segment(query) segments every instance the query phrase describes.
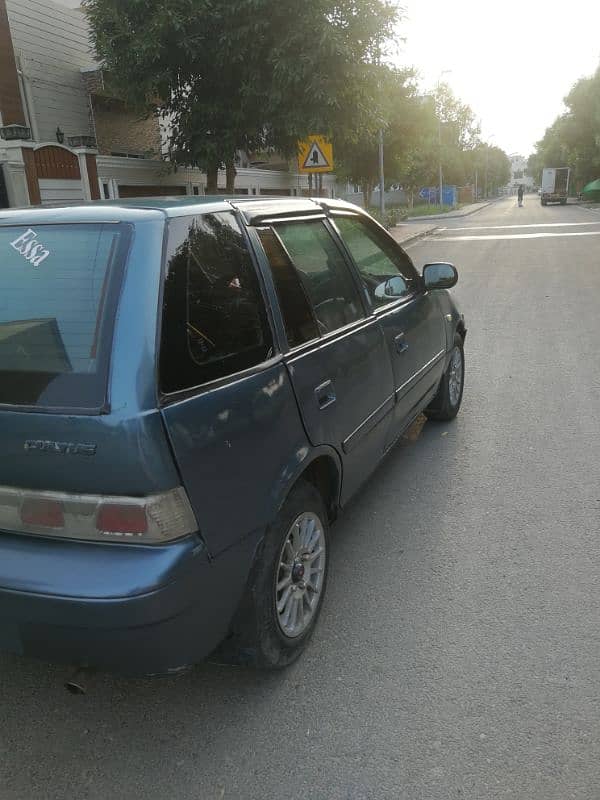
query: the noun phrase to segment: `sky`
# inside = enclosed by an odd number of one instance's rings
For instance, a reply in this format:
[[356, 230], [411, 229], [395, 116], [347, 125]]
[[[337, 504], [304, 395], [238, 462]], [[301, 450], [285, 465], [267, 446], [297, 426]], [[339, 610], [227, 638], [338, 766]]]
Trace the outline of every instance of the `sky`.
[[442, 0], [398, 0], [405, 10], [398, 32], [405, 42], [399, 42], [394, 60], [401, 65], [417, 67], [424, 91], [433, 88], [444, 70], [452, 70], [441, 78], [448, 83], [459, 98], [470, 105], [481, 124], [483, 140], [502, 148], [509, 154], [517, 153], [527, 157], [547, 128], [564, 109], [563, 98], [580, 77], [591, 75], [600, 63], [600, 0], [443, 0]]

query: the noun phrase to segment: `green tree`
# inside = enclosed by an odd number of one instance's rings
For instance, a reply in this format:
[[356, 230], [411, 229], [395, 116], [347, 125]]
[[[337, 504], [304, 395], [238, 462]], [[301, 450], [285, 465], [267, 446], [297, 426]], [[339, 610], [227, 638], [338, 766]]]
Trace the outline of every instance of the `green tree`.
[[134, 107], [153, 107], [170, 120], [169, 144], [173, 162], [198, 166], [207, 172], [207, 191], [215, 191], [218, 168], [226, 164], [228, 190], [233, 191], [235, 173], [234, 160], [237, 152], [275, 148], [288, 156], [294, 153], [297, 140], [312, 132], [331, 134], [334, 129], [353, 128], [369, 114], [373, 89], [373, 64], [392, 31], [399, 14], [392, 0], [307, 0], [299, 5], [273, 0], [83, 0], [91, 23], [93, 44], [120, 96]]
[[374, 68], [375, 75], [373, 81], [375, 90], [371, 98], [371, 113], [358, 116], [346, 127], [341, 127], [334, 131], [336, 149], [337, 175], [362, 185], [364, 206], [369, 207], [374, 186], [379, 183], [379, 131], [383, 130], [384, 137], [385, 171], [388, 185], [398, 181], [398, 164], [402, 157], [415, 142], [417, 126], [416, 112], [418, 105], [413, 69], [393, 69], [383, 65]]
[[404, 128], [408, 127], [408, 136], [402, 152], [394, 154], [395, 160], [392, 172], [395, 181], [403, 186], [407, 195], [409, 206], [413, 208], [415, 196], [420, 189], [426, 186], [435, 185], [438, 177], [439, 151], [439, 128], [435, 110], [434, 98], [430, 96], [418, 97], [408, 110]]
[[569, 166], [572, 170], [572, 185], [579, 190], [588, 182], [600, 176], [600, 67], [591, 77], [583, 78], [576, 82], [564, 100], [567, 111], [557, 118], [546, 131], [543, 137], [536, 145], [535, 151], [530, 157], [528, 163], [528, 171], [540, 182], [543, 167]]
[[439, 165], [441, 159], [444, 184], [464, 185], [468, 180], [471, 170], [471, 155], [478, 143], [479, 129], [472, 109], [455, 97], [450, 87], [442, 82], [432, 94], [420, 99], [419, 105], [415, 111], [415, 124], [411, 132], [410, 144], [399, 163], [400, 182], [405, 186], [411, 198], [417, 189], [426, 185], [437, 185], [439, 178]]
[[479, 141], [479, 127], [476, 122], [474, 113], [468, 104], [463, 103], [455, 96], [447, 83], [441, 83], [434, 92], [435, 112], [440, 125], [441, 155], [442, 159], [444, 183], [459, 185], [464, 185], [468, 179], [467, 159], [465, 155], [474, 149]]

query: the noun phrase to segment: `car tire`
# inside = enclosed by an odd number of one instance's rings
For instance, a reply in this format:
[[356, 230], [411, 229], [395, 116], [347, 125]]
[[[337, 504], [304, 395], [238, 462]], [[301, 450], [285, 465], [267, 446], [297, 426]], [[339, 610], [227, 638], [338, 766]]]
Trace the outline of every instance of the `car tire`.
[[[289, 494], [273, 523], [269, 527], [257, 554], [245, 594], [233, 625], [232, 635], [217, 652], [217, 659], [269, 670], [282, 669], [295, 661], [305, 648], [315, 628], [325, 595], [329, 546], [329, 530], [327, 513], [322, 497], [312, 484], [301, 480]], [[289, 608], [289, 614], [286, 627], [286, 612]]]
[[460, 408], [463, 394], [465, 368], [463, 338], [456, 332], [447, 369], [443, 375], [436, 395], [424, 412], [428, 419], [436, 421], [449, 421], [456, 417]]

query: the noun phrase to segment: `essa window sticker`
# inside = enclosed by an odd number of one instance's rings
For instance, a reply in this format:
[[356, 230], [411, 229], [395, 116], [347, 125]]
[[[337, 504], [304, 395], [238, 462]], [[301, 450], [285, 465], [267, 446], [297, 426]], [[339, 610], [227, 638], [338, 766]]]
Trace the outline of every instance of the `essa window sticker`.
[[35, 267], [39, 267], [42, 262], [50, 255], [50, 251], [43, 246], [37, 239], [37, 234], [33, 229], [29, 228], [26, 232], [10, 243], [12, 248], [20, 254]]

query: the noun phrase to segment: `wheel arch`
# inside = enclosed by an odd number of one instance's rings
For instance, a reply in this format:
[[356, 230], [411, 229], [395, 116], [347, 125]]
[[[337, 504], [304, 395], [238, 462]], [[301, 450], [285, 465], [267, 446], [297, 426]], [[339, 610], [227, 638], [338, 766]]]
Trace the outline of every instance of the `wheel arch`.
[[332, 455], [322, 454], [312, 460], [298, 477], [296, 483], [300, 480], [305, 480], [313, 485], [322, 496], [328, 514], [329, 522], [333, 522], [337, 516], [340, 504], [341, 476], [341, 470]]
[[294, 469], [288, 471], [287, 480], [279, 486], [277, 500], [275, 504], [275, 516], [279, 511], [296, 485], [303, 480], [311, 484], [321, 495], [327, 511], [330, 523], [336, 518], [340, 505], [340, 501], [342, 474], [342, 462], [337, 452], [333, 448], [326, 446], [319, 446], [304, 454], [304, 458], [295, 463]]

